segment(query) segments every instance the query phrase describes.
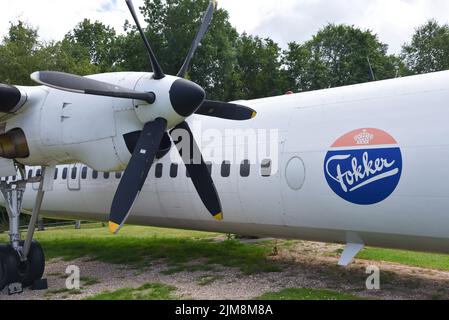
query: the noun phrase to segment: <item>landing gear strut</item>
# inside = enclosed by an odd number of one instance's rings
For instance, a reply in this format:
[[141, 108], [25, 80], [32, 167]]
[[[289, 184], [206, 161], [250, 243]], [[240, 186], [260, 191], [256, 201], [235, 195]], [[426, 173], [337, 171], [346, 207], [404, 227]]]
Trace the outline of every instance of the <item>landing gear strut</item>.
[[[22, 180], [13, 182], [0, 181], [0, 190], [5, 200], [5, 206], [8, 213], [9, 221], [9, 243], [5, 245], [0, 245], [0, 291], [7, 287], [9, 294], [21, 293], [23, 288], [30, 287], [37, 290], [47, 288], [46, 280], [41, 279], [44, 273], [45, 265], [45, 258], [43, 250], [39, 243], [33, 240], [34, 233], [41, 206], [45, 191], [51, 189], [48, 184], [48, 181], [53, 181], [54, 168], [43, 168], [41, 177], [27, 179], [23, 169], [19, 169]], [[27, 183], [37, 183], [38, 182], [39, 186], [25, 240], [21, 241], [21, 236], [19, 228], [23, 197]]]

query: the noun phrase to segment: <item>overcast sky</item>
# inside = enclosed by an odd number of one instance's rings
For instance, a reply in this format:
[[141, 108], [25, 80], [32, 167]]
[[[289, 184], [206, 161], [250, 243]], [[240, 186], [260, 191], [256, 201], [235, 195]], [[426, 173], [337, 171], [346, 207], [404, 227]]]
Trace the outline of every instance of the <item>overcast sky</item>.
[[[402, 44], [409, 40], [414, 31], [415, 27], [424, 23], [429, 19], [433, 18], [442, 23], [447, 23], [449, 19], [449, 1], [445, 0], [219, 0], [219, 6], [229, 11], [231, 23], [241, 32], [245, 31], [251, 34], [271, 38], [283, 46], [292, 41], [303, 41], [309, 39], [319, 28], [328, 23], [345, 23], [372, 30], [379, 35], [380, 40], [390, 45], [390, 52], [395, 53], [399, 52]], [[131, 19], [124, 0], [1, 0], [2, 6], [0, 13], [0, 35], [4, 36], [9, 26], [9, 21], [15, 21], [19, 18], [38, 28], [40, 36], [46, 40], [59, 40], [79, 22], [84, 18], [99, 20], [108, 25], [115, 27], [117, 31], [121, 32], [125, 19]], [[143, 0], [134, 0], [136, 7], [143, 5]]]

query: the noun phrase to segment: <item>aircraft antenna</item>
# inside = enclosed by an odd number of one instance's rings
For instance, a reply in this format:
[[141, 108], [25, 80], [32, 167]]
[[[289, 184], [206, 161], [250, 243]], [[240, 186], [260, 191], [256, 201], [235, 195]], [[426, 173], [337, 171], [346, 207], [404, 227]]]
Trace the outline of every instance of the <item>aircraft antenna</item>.
[[367, 60], [369, 67], [371, 76], [373, 81], [376, 81], [375, 75], [369, 58], [367, 55]]

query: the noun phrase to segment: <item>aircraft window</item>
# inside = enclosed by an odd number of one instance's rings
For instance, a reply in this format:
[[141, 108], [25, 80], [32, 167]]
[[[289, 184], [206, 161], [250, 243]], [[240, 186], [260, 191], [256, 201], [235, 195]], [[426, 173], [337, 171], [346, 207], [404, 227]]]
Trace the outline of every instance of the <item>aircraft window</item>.
[[212, 170], [213, 166], [211, 162], [207, 162], [206, 165], [210, 175], [212, 175]]
[[297, 157], [293, 157], [288, 163], [285, 170], [285, 175], [288, 186], [293, 190], [296, 191], [300, 190], [304, 184], [306, 175], [304, 162], [301, 158]]
[[155, 172], [155, 177], [157, 178], [161, 178], [163, 174], [163, 164], [160, 163], [156, 165]]
[[230, 162], [226, 161], [225, 160], [222, 164], [221, 169], [221, 176], [226, 178], [230, 176], [231, 169], [231, 165]]
[[121, 179], [122, 175], [122, 172], [116, 172], [115, 175], [116, 179]]
[[109, 179], [110, 177], [110, 173], [108, 172], [104, 172], [103, 177], [104, 175], [104, 179]]
[[170, 170], [170, 177], [172, 178], [176, 178], [178, 174], [178, 169], [179, 165], [177, 164], [172, 164]]
[[68, 172], [68, 168], [64, 168], [63, 171], [62, 175], [62, 179], [65, 180], [67, 179]]
[[241, 177], [249, 177], [250, 175], [250, 164], [249, 160], [246, 160], [242, 162], [240, 169], [240, 173]]
[[98, 179], [98, 175], [99, 175], [98, 171], [94, 170], [92, 173], [92, 178], [94, 179]]
[[71, 171], [71, 179], [76, 179], [77, 177], [77, 167], [73, 167]]
[[82, 174], [81, 172], [82, 179], [85, 179], [83, 180], [87, 179], [88, 169], [87, 167], [83, 167], [82, 170]]
[[267, 159], [266, 159], [262, 161], [261, 168], [261, 173], [262, 177], [270, 177], [272, 172], [271, 171], [272, 164], [271, 160]]
[[56, 168], [55, 171], [54, 175], [54, 179], [57, 180], [58, 178], [58, 168]]
[[[208, 162], [206, 163], [209, 174], [213, 175], [212, 174], [212, 170], [213, 166], [211, 162]], [[189, 178], [190, 178], [190, 174], [186, 169], [186, 177]]]

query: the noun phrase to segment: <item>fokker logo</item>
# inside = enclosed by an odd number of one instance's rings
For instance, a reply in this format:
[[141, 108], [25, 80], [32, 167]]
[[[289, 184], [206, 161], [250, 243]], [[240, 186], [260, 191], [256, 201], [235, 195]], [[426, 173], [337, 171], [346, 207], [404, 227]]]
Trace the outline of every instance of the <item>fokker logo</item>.
[[376, 129], [359, 129], [344, 135], [335, 142], [327, 154], [324, 163], [324, 169], [326, 180], [333, 191], [342, 198], [352, 203], [363, 205], [375, 204], [384, 200], [392, 194], [398, 185], [402, 171], [402, 155], [396, 141], [386, 132]]

